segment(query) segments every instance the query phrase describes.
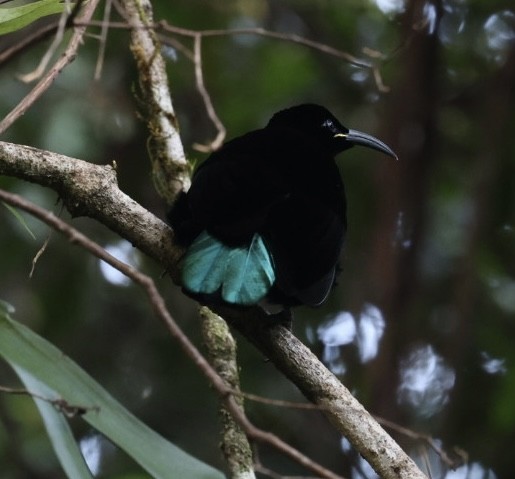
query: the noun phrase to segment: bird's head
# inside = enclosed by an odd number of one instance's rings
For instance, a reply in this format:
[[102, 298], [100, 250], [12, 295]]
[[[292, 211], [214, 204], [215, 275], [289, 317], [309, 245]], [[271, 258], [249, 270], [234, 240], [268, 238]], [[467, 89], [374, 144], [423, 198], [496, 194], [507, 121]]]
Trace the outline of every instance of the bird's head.
[[349, 129], [344, 126], [324, 107], [314, 104], [303, 104], [282, 110], [275, 114], [269, 122], [267, 127], [278, 128], [284, 128], [296, 131], [304, 136], [312, 137], [320, 146], [333, 155], [335, 155], [348, 149], [355, 145], [360, 145], [377, 150], [397, 159], [396, 155], [387, 145], [371, 135], [355, 130]]

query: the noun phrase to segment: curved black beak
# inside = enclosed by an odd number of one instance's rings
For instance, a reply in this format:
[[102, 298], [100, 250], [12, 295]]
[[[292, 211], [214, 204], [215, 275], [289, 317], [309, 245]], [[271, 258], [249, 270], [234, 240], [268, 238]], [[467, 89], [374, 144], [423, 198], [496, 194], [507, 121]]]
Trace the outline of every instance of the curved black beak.
[[337, 137], [343, 137], [350, 143], [354, 145], [359, 145], [374, 149], [394, 158], [398, 160], [397, 156], [390, 147], [378, 139], [368, 134], [355, 130], [349, 129], [347, 133], [339, 133], [334, 136]]

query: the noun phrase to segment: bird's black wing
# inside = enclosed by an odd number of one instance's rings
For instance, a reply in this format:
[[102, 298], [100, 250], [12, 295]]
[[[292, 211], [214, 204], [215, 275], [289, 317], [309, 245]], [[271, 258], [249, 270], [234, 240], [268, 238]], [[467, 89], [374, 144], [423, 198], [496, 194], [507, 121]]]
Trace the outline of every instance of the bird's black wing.
[[[276, 291], [280, 291], [283, 296], [297, 302], [314, 306], [322, 303], [326, 298], [334, 282], [335, 270], [343, 245], [346, 227], [345, 210], [345, 199], [342, 185], [337, 185], [334, 189], [332, 201], [309, 192], [295, 193], [272, 209], [263, 236], [271, 252], [276, 272]], [[326, 188], [332, 189], [329, 183]], [[278, 295], [278, 301], [282, 300]]]
[[194, 176], [192, 186], [187, 195], [187, 201], [193, 219], [200, 227], [228, 245], [239, 245], [250, 241], [255, 233], [259, 231], [265, 221], [271, 207], [288, 194], [287, 185], [277, 170], [277, 162], [274, 162], [274, 142], [266, 130], [257, 130], [229, 142], [211, 156], [199, 167]]

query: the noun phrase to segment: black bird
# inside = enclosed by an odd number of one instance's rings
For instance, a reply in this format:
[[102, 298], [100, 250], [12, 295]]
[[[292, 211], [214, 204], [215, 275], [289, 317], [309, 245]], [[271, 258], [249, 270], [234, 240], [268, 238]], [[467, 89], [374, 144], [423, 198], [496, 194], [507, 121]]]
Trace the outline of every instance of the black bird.
[[250, 132], [226, 143], [201, 164], [194, 174], [190, 190], [179, 197], [167, 217], [175, 232], [177, 241], [187, 247], [182, 266], [183, 287], [189, 295], [241, 305], [257, 304], [265, 297], [271, 302], [288, 306], [303, 304], [317, 307], [326, 299], [333, 285], [338, 261], [343, 246], [346, 230], [346, 200], [344, 188], [334, 156], [357, 144], [375, 149], [395, 158], [395, 153], [386, 145], [370, 135], [346, 128], [324, 107], [313, 104], [304, 104], [280, 111], [274, 115], [265, 128]]

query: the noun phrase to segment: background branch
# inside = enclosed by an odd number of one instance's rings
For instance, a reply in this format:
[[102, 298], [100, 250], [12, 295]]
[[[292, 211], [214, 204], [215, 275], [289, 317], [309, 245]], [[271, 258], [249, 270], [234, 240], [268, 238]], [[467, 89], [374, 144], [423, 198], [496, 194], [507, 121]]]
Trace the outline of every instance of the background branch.
[[179, 132], [179, 127], [172, 103], [164, 61], [161, 54], [161, 45], [153, 29], [148, 27], [153, 24], [152, 7], [148, 0], [130, 0], [124, 3], [128, 20], [133, 27], [131, 31], [131, 49], [137, 64], [138, 69], [141, 103], [146, 110], [144, 114], [150, 135], [149, 144], [149, 152], [152, 163], [152, 172], [154, 183], [159, 193], [164, 197], [168, 204], [172, 203], [178, 192], [189, 188], [190, 182], [190, 167], [186, 160]]
[[[49, 88], [60, 73], [68, 64], [72, 62], [81, 43], [86, 29], [86, 26], [75, 26], [74, 33], [63, 55], [57, 60], [53, 66], [36, 85], [20, 102], [15, 108], [4, 117], [0, 123], [0, 134], [6, 130], [33, 105], [36, 100]], [[83, 10], [78, 17], [78, 21], [87, 23], [91, 18], [100, 0], [91, 0], [86, 3]]]
[[[240, 383], [236, 351], [236, 342], [230, 331], [226, 322], [219, 316], [215, 314], [206, 307], [202, 307], [200, 311], [202, 322], [202, 331], [203, 339], [209, 361], [228, 387], [233, 391], [234, 402], [244, 414], [243, 404], [244, 400], [240, 390]], [[220, 414], [222, 425], [222, 435], [221, 448], [227, 463], [233, 479], [255, 479], [252, 450], [245, 432], [235, 420], [229, 409], [225, 405], [225, 401], [221, 398]]]

